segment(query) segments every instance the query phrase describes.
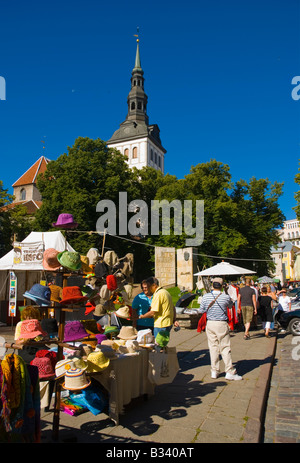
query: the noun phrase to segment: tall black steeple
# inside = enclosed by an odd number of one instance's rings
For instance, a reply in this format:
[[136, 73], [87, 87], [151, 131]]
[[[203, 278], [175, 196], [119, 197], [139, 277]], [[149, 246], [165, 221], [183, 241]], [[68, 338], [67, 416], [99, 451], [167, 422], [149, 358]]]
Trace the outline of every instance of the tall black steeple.
[[149, 125], [149, 118], [147, 114], [147, 108], [148, 98], [144, 90], [144, 72], [141, 66], [139, 43], [139, 39], [137, 39], [137, 43], [135, 63], [131, 73], [131, 88], [127, 98], [128, 111], [125, 119], [107, 142], [107, 146], [116, 148], [128, 158], [128, 162], [131, 167], [141, 168], [145, 166], [151, 166], [164, 172], [164, 156], [166, 151], [161, 144], [159, 126], [156, 124]]

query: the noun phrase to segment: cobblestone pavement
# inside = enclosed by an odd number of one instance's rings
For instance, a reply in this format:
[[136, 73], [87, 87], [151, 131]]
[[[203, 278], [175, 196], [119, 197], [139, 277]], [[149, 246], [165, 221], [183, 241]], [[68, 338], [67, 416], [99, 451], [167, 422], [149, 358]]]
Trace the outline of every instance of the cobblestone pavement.
[[266, 411], [265, 421], [264, 440], [265, 443], [300, 443], [300, 337], [294, 337], [290, 334], [282, 334], [278, 333], [277, 345]]

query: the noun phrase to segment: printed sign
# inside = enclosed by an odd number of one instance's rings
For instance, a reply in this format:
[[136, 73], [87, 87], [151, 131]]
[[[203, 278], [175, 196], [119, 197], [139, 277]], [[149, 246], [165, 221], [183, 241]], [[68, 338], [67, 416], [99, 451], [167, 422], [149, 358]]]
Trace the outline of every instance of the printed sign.
[[44, 244], [41, 240], [41, 242], [29, 243], [21, 243], [15, 242], [13, 250], [14, 251], [13, 264], [16, 265], [23, 265], [25, 266], [33, 263], [38, 264], [42, 264], [43, 258], [44, 248]]
[[17, 278], [14, 272], [10, 271], [10, 277], [9, 296], [9, 311], [8, 316], [11, 317], [16, 317], [17, 297]]

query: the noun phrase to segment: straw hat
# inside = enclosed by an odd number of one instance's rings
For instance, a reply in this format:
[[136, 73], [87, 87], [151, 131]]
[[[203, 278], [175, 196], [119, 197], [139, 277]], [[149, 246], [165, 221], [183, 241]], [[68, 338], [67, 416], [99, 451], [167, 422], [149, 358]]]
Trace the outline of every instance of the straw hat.
[[115, 313], [115, 315], [121, 318], [127, 319], [127, 320], [131, 319], [131, 315], [130, 310], [128, 306], [121, 306]]
[[72, 368], [73, 364], [72, 360], [70, 359], [65, 359], [57, 362], [55, 366], [55, 374], [57, 378], [59, 378], [65, 375], [66, 372]]
[[120, 331], [120, 332], [117, 337], [121, 339], [128, 340], [136, 339], [137, 337], [137, 331], [134, 327], [130, 326], [123, 326]]
[[36, 357], [29, 363], [32, 365], [36, 366], [38, 369], [38, 374], [40, 379], [42, 380], [46, 380], [50, 378], [55, 376], [55, 371], [50, 357]]
[[110, 360], [105, 356], [103, 352], [99, 350], [100, 351], [95, 351], [89, 354], [87, 358], [87, 363], [88, 367], [87, 370], [89, 373], [94, 372], [98, 372], [102, 371], [108, 367], [110, 363]]
[[51, 285], [49, 286], [51, 294], [50, 296], [50, 300], [56, 302], [60, 302], [62, 298], [62, 294], [63, 290], [60, 286], [55, 285]]
[[87, 388], [91, 383], [87, 378], [85, 374], [85, 370], [83, 370], [79, 368], [73, 368], [73, 367], [66, 371], [65, 376], [65, 381], [62, 386], [64, 389], [73, 390], [79, 390]]
[[80, 258], [81, 262], [81, 266], [83, 273], [85, 273], [87, 275], [93, 272], [93, 268], [90, 265], [89, 258], [86, 256], [81, 255]]

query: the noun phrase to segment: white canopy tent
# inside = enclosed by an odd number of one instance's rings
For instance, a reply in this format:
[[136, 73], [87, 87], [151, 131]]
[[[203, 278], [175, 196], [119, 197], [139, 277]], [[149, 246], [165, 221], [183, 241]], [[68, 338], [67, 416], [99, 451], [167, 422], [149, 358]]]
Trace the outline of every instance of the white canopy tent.
[[221, 262], [209, 268], [194, 274], [194, 276], [218, 276], [223, 277], [221, 276], [247, 275], [254, 274], [257, 272], [240, 267], [234, 265], [227, 262]]
[[[31, 262], [19, 264], [14, 262], [14, 248], [0, 259], [0, 301], [8, 300], [9, 272], [12, 271], [16, 274], [18, 282], [17, 290], [18, 294], [18, 299], [20, 300], [25, 291], [30, 289], [32, 285], [39, 282], [42, 276], [41, 272], [45, 272], [42, 263], [36, 262]], [[73, 252], [75, 251], [66, 240], [61, 231], [54, 231], [52, 232], [32, 232], [21, 242], [26, 244], [35, 243], [43, 243], [44, 250], [49, 248], [53, 248], [60, 252], [67, 250]]]

